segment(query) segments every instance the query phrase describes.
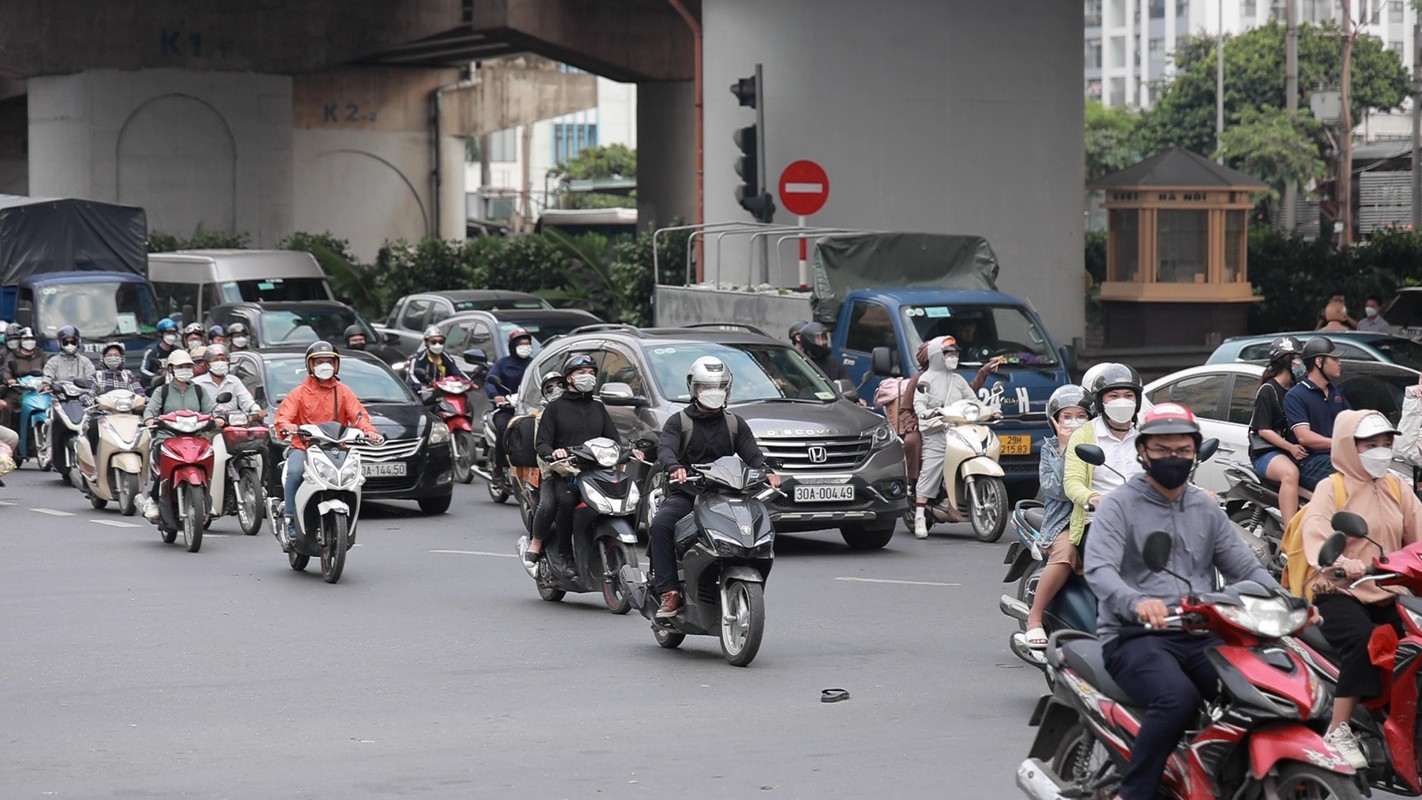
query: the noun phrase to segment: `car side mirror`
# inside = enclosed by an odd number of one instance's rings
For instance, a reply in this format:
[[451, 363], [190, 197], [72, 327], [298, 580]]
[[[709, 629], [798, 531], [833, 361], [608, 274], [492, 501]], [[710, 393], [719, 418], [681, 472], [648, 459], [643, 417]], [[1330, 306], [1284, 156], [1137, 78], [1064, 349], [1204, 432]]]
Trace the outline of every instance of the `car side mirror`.
[[421, 402], [425, 404], [430, 404], [434, 402], [436, 398], [436, 392], [431, 388], [426, 388], [419, 391], [418, 396]]
[[1342, 556], [1346, 549], [1348, 536], [1341, 532], [1335, 532], [1321, 546], [1318, 555], [1318, 563], [1321, 568], [1326, 568], [1331, 566]]
[[1103, 450], [1097, 445], [1085, 444], [1080, 444], [1075, 447], [1075, 454], [1083, 461], [1093, 466], [1102, 466], [1105, 462], [1105, 455]]
[[394, 331], [385, 331], [380, 334], [380, 336], [382, 343], [388, 346], [398, 346], [400, 343], [400, 337]]
[[223, 404], [231, 402], [233, 396], [231, 392], [222, 392], [215, 397], [215, 402], [219, 404]]
[[834, 383], [836, 390], [844, 398], [853, 401], [858, 401], [859, 397], [856, 385], [851, 381], [847, 379], [836, 379]]
[[871, 369], [874, 375], [882, 377], [897, 377], [902, 375], [902, 369], [898, 362], [898, 353], [896, 349], [885, 346], [880, 346], [873, 349], [871, 353]]
[[488, 358], [486, 351], [481, 348], [471, 348], [464, 351], [463, 356], [464, 360], [470, 363], [487, 364]]
[[625, 383], [615, 382], [608, 382], [598, 391], [598, 398], [607, 406], [641, 406], [648, 402], [644, 399], [636, 396], [631, 386]]
[[1202, 463], [1211, 459], [1218, 452], [1220, 445], [1220, 441], [1216, 438], [1209, 438], [1202, 441], [1201, 445], [1198, 452], [1198, 462]]
[[1366, 538], [1368, 534], [1368, 525], [1365, 519], [1356, 513], [1347, 511], [1339, 511], [1334, 513], [1330, 520], [1331, 526], [1335, 532], [1341, 533], [1350, 538]]
[[1164, 570], [1168, 564], [1173, 545], [1170, 535], [1161, 529], [1149, 534], [1145, 542], [1142, 553], [1143, 561], [1148, 570], [1154, 572], [1159, 572]]

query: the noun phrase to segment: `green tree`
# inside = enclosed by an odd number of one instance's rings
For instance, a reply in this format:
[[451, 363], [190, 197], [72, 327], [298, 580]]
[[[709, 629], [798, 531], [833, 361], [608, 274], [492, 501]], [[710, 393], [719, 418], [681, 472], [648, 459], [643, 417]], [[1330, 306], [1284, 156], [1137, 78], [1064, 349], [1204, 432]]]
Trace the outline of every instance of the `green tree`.
[[1327, 175], [1328, 167], [1319, 153], [1318, 145], [1321, 135], [1321, 125], [1305, 112], [1247, 109], [1242, 113], [1238, 123], [1225, 129], [1222, 135], [1222, 146], [1216, 155], [1222, 155], [1231, 165], [1265, 182], [1269, 187], [1268, 198], [1271, 205], [1280, 198], [1285, 185], [1306, 185], [1311, 179], [1321, 179]]
[[1107, 107], [1101, 101], [1089, 98], [1084, 102], [1086, 177], [1088, 183], [1133, 164], [1143, 157], [1137, 148], [1136, 131], [1141, 117], [1127, 109]]
[[591, 208], [636, 207], [635, 191], [628, 195], [591, 192], [571, 192], [570, 187], [571, 181], [620, 178], [635, 179], [637, 171], [636, 151], [618, 143], [613, 145], [585, 148], [572, 158], [549, 170], [548, 176], [558, 181], [558, 190], [564, 208]]

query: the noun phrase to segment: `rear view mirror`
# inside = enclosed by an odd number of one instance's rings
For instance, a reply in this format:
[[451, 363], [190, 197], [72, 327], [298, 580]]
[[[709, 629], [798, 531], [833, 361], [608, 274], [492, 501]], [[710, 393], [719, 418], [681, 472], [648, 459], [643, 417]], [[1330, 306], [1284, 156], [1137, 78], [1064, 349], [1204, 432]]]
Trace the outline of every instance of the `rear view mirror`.
[[853, 382], [847, 379], [838, 379], [833, 382], [836, 389], [841, 396], [848, 400], [855, 401], [859, 399], [857, 388]]
[[76, 387], [86, 390], [92, 389], [94, 385], [93, 381], [87, 378], [80, 377], [74, 379], [73, 382]]
[[1173, 546], [1171, 536], [1163, 530], [1157, 530], [1148, 535], [1143, 548], [1142, 555], [1145, 566], [1153, 572], [1159, 572], [1166, 569]]
[[613, 406], [637, 406], [645, 404], [645, 400], [636, 396], [629, 384], [617, 382], [608, 382], [602, 387], [598, 394], [599, 399], [606, 405]]
[[873, 348], [871, 355], [871, 368], [874, 375], [882, 377], [896, 377], [901, 375], [902, 371], [898, 361], [898, 354], [895, 349], [884, 346]]
[[1345, 552], [1347, 544], [1347, 536], [1340, 531], [1331, 535], [1320, 548], [1318, 555], [1318, 563], [1321, 568], [1326, 568], [1334, 564]]
[[1368, 534], [1368, 525], [1365, 519], [1356, 513], [1345, 511], [1338, 511], [1331, 518], [1330, 523], [1334, 531], [1350, 538], [1366, 538]]
[[1105, 462], [1105, 455], [1103, 450], [1099, 446], [1088, 444], [1080, 444], [1075, 447], [1075, 454], [1083, 461], [1094, 466], [1102, 466]]
[[1202, 441], [1198, 454], [1198, 461], [1203, 462], [1207, 461], [1217, 454], [1220, 446], [1220, 441], [1216, 438], [1209, 438]]
[[216, 403], [221, 404], [225, 404], [231, 402], [233, 396], [231, 392], [221, 392], [215, 399]]

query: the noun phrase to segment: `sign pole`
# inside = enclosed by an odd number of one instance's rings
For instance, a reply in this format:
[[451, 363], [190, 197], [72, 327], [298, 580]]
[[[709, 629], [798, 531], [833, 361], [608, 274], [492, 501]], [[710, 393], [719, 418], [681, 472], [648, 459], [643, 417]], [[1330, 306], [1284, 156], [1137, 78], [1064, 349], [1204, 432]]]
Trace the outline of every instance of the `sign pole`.
[[[802, 290], [808, 289], [807, 252], [807, 240], [802, 230], [798, 243], [798, 262], [799, 288]], [[797, 225], [802, 229], [806, 227], [807, 223], [805, 215], [797, 215]]]

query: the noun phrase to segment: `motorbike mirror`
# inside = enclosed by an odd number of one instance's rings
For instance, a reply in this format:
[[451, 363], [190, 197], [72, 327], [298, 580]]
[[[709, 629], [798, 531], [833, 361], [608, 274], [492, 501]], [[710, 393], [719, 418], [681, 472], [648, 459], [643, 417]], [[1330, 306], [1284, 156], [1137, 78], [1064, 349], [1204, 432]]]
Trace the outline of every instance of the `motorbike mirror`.
[[1209, 438], [1203, 440], [1198, 450], [1198, 455], [1197, 460], [1202, 463], [1211, 459], [1218, 452], [1220, 445], [1219, 439], [1215, 438]]
[[1334, 531], [1340, 533], [1350, 538], [1366, 538], [1368, 534], [1368, 525], [1365, 519], [1356, 513], [1345, 511], [1337, 511], [1331, 518], [1330, 523]]
[[1083, 461], [1093, 466], [1102, 466], [1105, 462], [1105, 455], [1103, 450], [1099, 446], [1088, 444], [1080, 444], [1075, 447], [1075, 454]]
[[873, 348], [871, 355], [871, 369], [874, 375], [882, 377], [896, 377], [901, 375], [902, 371], [898, 361], [898, 354], [896, 349], [884, 346]]
[[215, 399], [216, 403], [223, 404], [231, 402], [233, 396], [231, 392], [221, 392]]
[[72, 382], [77, 387], [85, 390], [92, 389], [94, 385], [93, 381], [87, 378], [79, 377], [81, 378], [75, 378]]
[[436, 398], [435, 392], [431, 389], [422, 389], [419, 393], [419, 398], [423, 403], [428, 404], [433, 403]]
[[464, 351], [463, 356], [464, 360], [471, 363], [476, 363], [487, 364], [488, 359], [486, 351], [481, 348], [471, 348]]
[[1326, 568], [1334, 564], [1345, 552], [1347, 545], [1347, 537], [1344, 533], [1336, 532], [1329, 537], [1320, 548], [1318, 555], [1318, 563], [1321, 568]]
[[1162, 530], [1157, 530], [1148, 535], [1143, 548], [1142, 555], [1145, 566], [1153, 572], [1159, 572], [1165, 570], [1169, 560], [1173, 545], [1172, 539], [1168, 533]]

